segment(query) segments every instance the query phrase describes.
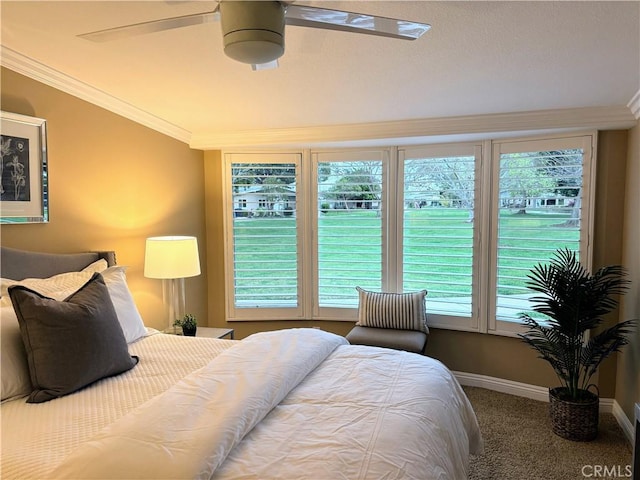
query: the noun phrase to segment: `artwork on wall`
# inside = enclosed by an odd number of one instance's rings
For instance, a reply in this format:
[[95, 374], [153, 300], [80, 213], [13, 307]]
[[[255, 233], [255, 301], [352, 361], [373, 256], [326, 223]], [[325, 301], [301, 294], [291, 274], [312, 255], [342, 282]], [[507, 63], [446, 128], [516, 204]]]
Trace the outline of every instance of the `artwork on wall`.
[[0, 139], [1, 143], [0, 184], [0, 223], [42, 223], [48, 221], [48, 190], [47, 167], [46, 121], [42, 119], [8, 112], [0, 112]]

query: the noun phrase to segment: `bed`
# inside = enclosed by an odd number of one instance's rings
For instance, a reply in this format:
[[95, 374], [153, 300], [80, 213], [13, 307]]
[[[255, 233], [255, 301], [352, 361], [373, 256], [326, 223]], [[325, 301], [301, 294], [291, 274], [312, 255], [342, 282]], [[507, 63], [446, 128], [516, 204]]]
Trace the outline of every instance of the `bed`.
[[[473, 409], [453, 374], [440, 362], [418, 354], [350, 344], [342, 337], [316, 329], [290, 329], [256, 334], [240, 341], [167, 335], [145, 326], [126, 285], [125, 269], [116, 265], [114, 252], [56, 255], [1, 248], [2, 268], [2, 391], [1, 418], [2, 478], [7, 479], [47, 478], [102, 479], [106, 478], [191, 479], [466, 479], [469, 455], [482, 452], [482, 439]], [[54, 308], [53, 319], [61, 310], [103, 295], [106, 290], [112, 302], [104, 302], [106, 322], [79, 325], [86, 338], [56, 344], [61, 353], [52, 362], [51, 354], [38, 364], [38, 338], [30, 322], [33, 308]], [[75, 347], [97, 341], [91, 352], [77, 351], [69, 370], [81, 365], [80, 376], [100, 363], [102, 343], [126, 345], [117, 356], [125, 362], [122, 372], [99, 376], [84, 387], [56, 379], [64, 388], [59, 392], [43, 381]], [[114, 338], [104, 343], [90, 336], [100, 330], [100, 338]]]

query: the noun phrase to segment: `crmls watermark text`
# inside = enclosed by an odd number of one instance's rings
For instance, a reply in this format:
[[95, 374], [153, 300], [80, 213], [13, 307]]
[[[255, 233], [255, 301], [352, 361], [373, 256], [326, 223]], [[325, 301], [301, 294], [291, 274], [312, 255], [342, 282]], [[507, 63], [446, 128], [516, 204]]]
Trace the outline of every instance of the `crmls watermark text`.
[[582, 476], [585, 478], [631, 478], [632, 474], [632, 470], [631, 465], [584, 465], [581, 469]]

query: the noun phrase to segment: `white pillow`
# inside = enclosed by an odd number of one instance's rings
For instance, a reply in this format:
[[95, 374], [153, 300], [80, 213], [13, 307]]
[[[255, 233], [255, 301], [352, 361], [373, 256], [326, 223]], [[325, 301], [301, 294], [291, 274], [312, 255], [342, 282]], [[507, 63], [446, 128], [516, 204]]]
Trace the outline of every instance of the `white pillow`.
[[93, 273], [97, 272], [98, 273], [102, 272], [108, 268], [108, 264], [106, 260], [104, 259], [99, 259], [81, 270], [84, 272], [89, 272]]
[[0, 393], [2, 401], [12, 398], [26, 396], [32, 391], [32, 387], [27, 359], [27, 355], [20, 332], [19, 325], [15, 312], [12, 306], [9, 306], [0, 308], [0, 321], [1, 325], [0, 338], [0, 372], [1, 388]]
[[[28, 278], [21, 280], [15, 280], [4, 278], [0, 278], [0, 294], [3, 300], [8, 300], [2, 304], [10, 306], [11, 302], [8, 296], [8, 287], [19, 284], [27, 287], [43, 295], [60, 300], [73, 293], [88, 281], [95, 272], [101, 272], [107, 269], [108, 265], [107, 261], [103, 259], [99, 259], [78, 272], [67, 272], [59, 274], [46, 278]], [[52, 297], [53, 294], [60, 296], [67, 292], [69, 294], [61, 298]]]
[[[125, 267], [119, 266], [113, 266], [101, 272], [107, 286], [126, 340], [130, 343], [146, 335], [146, 329], [129, 290], [126, 282]], [[9, 286], [19, 284], [27, 287], [45, 296], [61, 301], [75, 292], [87, 282], [92, 276], [99, 261], [88, 266], [86, 271], [76, 272], [67, 272], [44, 279], [31, 278], [18, 281], [7, 279], [0, 279], [4, 294], [0, 302], [3, 307], [12, 305], [7, 290]]]
[[101, 272], [113, 303], [120, 324], [128, 344], [145, 336], [147, 332], [141, 317], [126, 282], [125, 267], [119, 266], [113, 266]]
[[[26, 278], [23, 280], [12, 280], [8, 278], [4, 278], [0, 279], [0, 287], [2, 290], [2, 295], [3, 305], [11, 305], [8, 289], [13, 285], [23, 285], [37, 292], [42, 295], [59, 300], [63, 300], [76, 291], [83, 285], [88, 282], [91, 277], [97, 270], [101, 265], [95, 266], [99, 261], [90, 265], [80, 272], [66, 272], [46, 278]], [[103, 261], [106, 267], [106, 262]]]
[[29, 278], [21, 280], [14, 280], [4, 278], [0, 279], [0, 285], [2, 297], [2, 306], [11, 305], [11, 301], [8, 294], [8, 288], [13, 285], [23, 285], [45, 296], [58, 300], [62, 300], [76, 291], [90, 279], [94, 272], [92, 271], [81, 271], [79, 272], [69, 272], [63, 273], [47, 278]]

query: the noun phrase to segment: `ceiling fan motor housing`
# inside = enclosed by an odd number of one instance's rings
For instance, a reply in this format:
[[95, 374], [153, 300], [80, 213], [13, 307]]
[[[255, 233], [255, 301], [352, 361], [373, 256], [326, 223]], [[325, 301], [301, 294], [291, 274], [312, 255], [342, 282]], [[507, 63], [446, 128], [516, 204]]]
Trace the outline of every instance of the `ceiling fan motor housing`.
[[221, 24], [223, 35], [224, 51], [227, 56], [242, 63], [253, 64], [261, 64], [271, 62], [284, 54], [284, 37], [285, 13], [283, 4], [278, 1], [242, 1], [224, 0], [219, 3]]

